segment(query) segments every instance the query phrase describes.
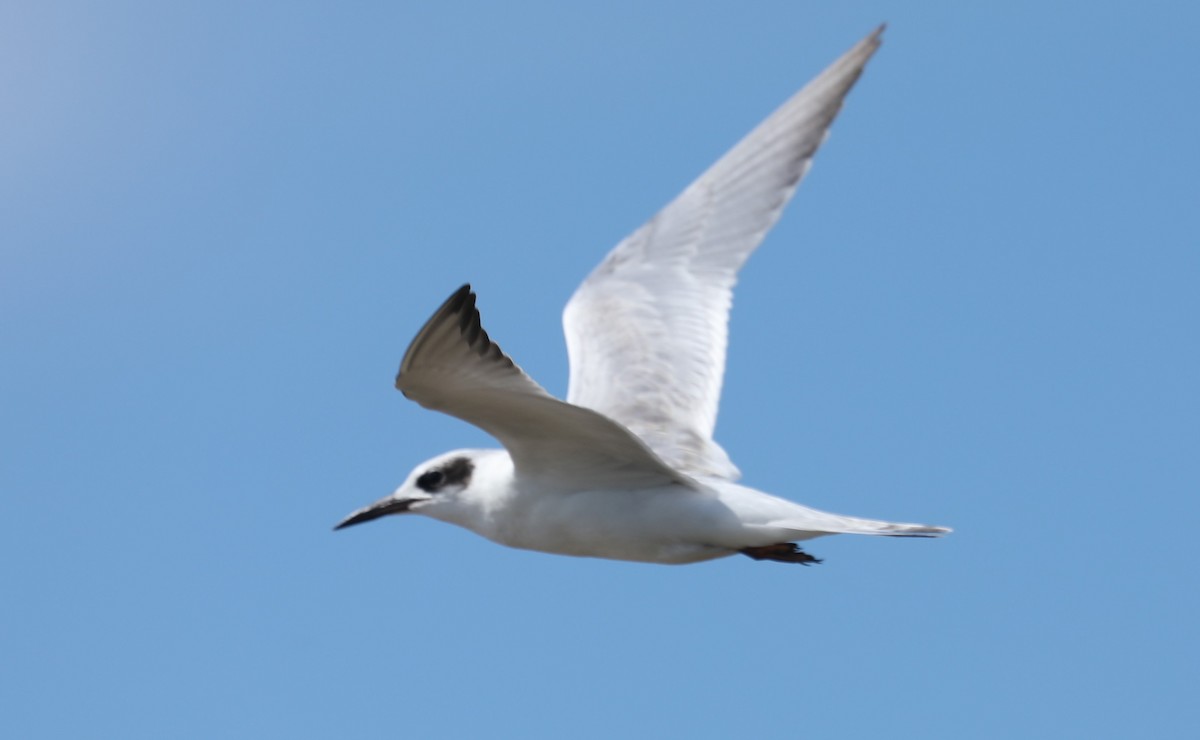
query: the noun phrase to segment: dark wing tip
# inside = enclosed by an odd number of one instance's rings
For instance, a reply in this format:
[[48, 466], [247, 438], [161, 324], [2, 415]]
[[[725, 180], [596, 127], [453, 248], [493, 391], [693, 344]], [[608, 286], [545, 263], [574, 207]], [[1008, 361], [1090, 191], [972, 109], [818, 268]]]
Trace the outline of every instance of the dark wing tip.
[[400, 383], [408, 357], [412, 354], [414, 349], [431, 330], [448, 325], [457, 325], [458, 331], [466, 346], [483, 358], [503, 364], [508, 367], [515, 367], [513, 362], [489, 336], [482, 326], [481, 317], [476, 305], [476, 295], [472, 290], [471, 285], [467, 283], [458, 288], [439, 308], [426, 323], [413, 341], [395, 379], [395, 386], [400, 389]]
[[454, 311], [460, 310], [462, 305], [469, 301], [473, 304], [475, 296], [472, 290], [470, 283], [464, 283], [445, 301], [442, 307], [438, 312], [439, 313], [444, 309], [450, 308], [452, 305]]
[[471, 291], [470, 285], [466, 284], [455, 293], [445, 306], [450, 314], [457, 313], [460, 333], [467, 345], [481, 357], [513, 366], [512, 362], [489, 336], [486, 330], [482, 327], [481, 316], [476, 304], [477, 295]]
[[453, 292], [434, 313], [427, 324], [439, 323], [445, 316], [460, 314], [468, 303], [473, 309], [475, 296], [469, 283], [465, 283]]
[[474, 304], [474, 296], [470, 283], [464, 283], [446, 299], [425, 323], [411, 342], [395, 378], [395, 387], [400, 390], [400, 381], [403, 374], [405, 365], [415, 349], [432, 329], [443, 324], [448, 318], [461, 314], [468, 302], [473, 310]]

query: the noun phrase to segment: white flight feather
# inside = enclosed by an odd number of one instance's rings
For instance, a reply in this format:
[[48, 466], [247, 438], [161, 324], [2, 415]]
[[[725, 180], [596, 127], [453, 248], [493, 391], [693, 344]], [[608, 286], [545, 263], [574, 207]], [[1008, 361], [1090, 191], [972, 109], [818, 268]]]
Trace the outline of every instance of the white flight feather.
[[713, 438], [725, 364], [728, 319], [737, 272], [780, 215], [809, 166], [849, 90], [880, 43], [881, 28], [865, 38], [779, 108], [643, 226], [622, 241], [579, 287], [564, 311], [564, 326], [570, 361], [569, 403], [595, 410], [629, 428], [671, 467], [690, 474], [736, 479], [740, 473]]

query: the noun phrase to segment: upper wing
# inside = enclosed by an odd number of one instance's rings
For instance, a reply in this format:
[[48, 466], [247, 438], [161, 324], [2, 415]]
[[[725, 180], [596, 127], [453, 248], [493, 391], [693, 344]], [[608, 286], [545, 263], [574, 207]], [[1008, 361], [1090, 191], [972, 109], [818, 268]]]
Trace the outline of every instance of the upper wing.
[[569, 403], [597, 410], [631, 429], [669, 465], [686, 472], [736, 478], [739, 473], [723, 450], [712, 440], [725, 364], [728, 316], [737, 272], [777, 219], [807, 169], [845, 97], [880, 43], [882, 26], [851, 49], [778, 109], [646, 224], [622, 241], [581, 285], [565, 308], [564, 323], [570, 362]]
[[638, 488], [689, 480], [670, 469], [628, 430], [597, 412], [556, 400], [525, 373], [486, 335], [469, 285], [462, 286], [438, 309], [412, 341], [401, 363], [395, 386], [407, 397], [425, 407], [449, 414], [476, 425], [498, 439], [511, 454], [517, 474], [540, 478], [551, 477], [557, 489], [566, 490], [603, 487]]

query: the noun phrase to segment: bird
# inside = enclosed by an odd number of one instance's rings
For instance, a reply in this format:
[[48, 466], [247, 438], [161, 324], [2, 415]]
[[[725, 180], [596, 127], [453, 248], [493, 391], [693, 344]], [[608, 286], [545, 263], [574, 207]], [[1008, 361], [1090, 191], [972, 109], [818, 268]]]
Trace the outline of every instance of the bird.
[[402, 359], [394, 385], [411, 401], [475, 425], [499, 441], [503, 449], [462, 449], [444, 453], [418, 465], [392, 494], [350, 514], [334, 528], [342, 529], [391, 515], [418, 514], [463, 527], [504, 546], [554, 554], [662, 564], [688, 564], [741, 554], [757, 560], [809, 565], [821, 562], [797, 543], [834, 533], [934, 538], [952, 531], [946, 527], [865, 519], [820, 511], [738, 483], [740, 472], [713, 437], [724, 371], [732, 292], [739, 270], [777, 220], [808, 168], [849, 92], [880, 45], [884, 26], [878, 27], [802, 88], [642, 226], [619, 243], [579, 286], [565, 308], [563, 319], [570, 366], [567, 400], [554, 398], [511, 359], [483, 328], [474, 292], [468, 283], [454, 292], [419, 330]]

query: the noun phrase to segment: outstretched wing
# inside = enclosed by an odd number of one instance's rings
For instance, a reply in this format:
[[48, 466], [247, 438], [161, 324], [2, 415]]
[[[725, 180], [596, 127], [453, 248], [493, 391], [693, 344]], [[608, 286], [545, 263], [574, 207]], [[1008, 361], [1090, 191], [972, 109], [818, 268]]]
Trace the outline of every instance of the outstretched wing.
[[412, 341], [401, 363], [395, 387], [424, 407], [446, 413], [478, 426], [499, 440], [510, 453], [518, 475], [545, 482], [562, 491], [602, 488], [639, 488], [689, 480], [671, 469], [628, 430], [599, 413], [555, 399], [518, 367], [489, 337], [481, 325], [474, 292], [465, 284], [438, 309]]
[[880, 43], [882, 26], [855, 46], [776, 111], [642, 227], [622, 241], [580, 286], [565, 309], [564, 324], [570, 360], [569, 402], [595, 410], [627, 426], [672, 467], [686, 472], [736, 478], [739, 473], [722, 448], [712, 440], [725, 364], [728, 316], [737, 272], [775, 222], [809, 166], [851, 87]]

